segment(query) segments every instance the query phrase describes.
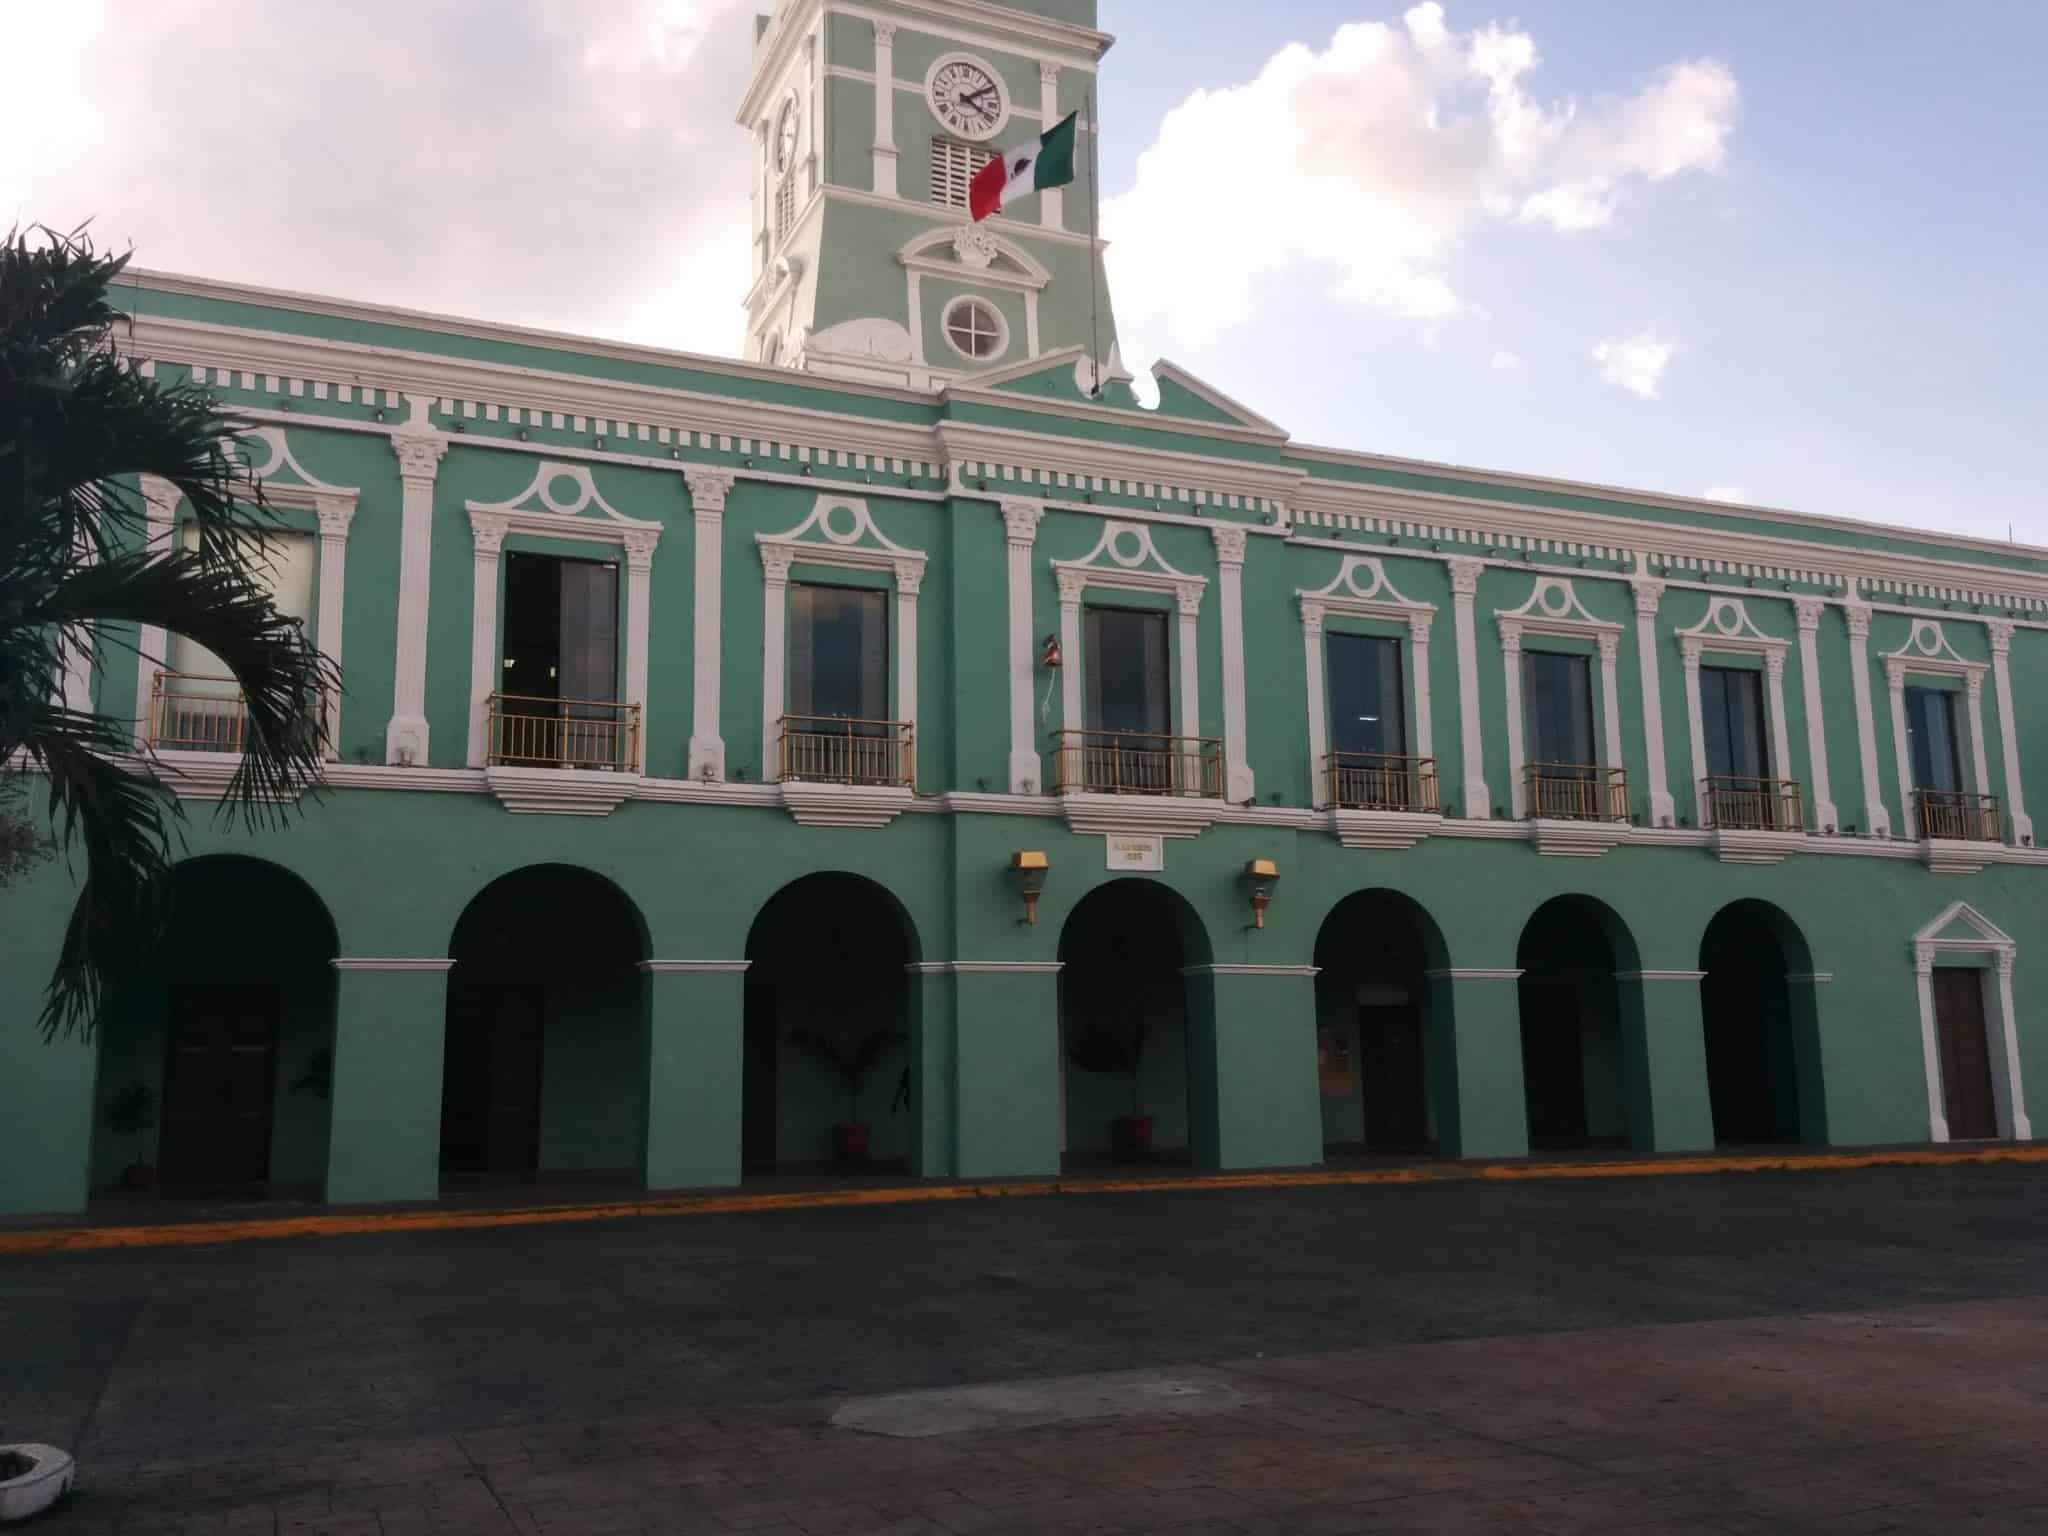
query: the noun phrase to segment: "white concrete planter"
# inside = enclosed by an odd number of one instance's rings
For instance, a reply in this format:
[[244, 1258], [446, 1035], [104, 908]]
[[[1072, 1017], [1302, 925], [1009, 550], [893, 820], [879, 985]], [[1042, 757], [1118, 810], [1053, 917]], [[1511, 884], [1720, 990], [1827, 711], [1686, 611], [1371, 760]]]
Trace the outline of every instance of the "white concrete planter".
[[26, 1457], [32, 1464], [25, 1473], [0, 1481], [0, 1523], [17, 1521], [39, 1513], [54, 1503], [72, 1488], [75, 1475], [75, 1459], [63, 1450], [43, 1444], [25, 1443], [0, 1446], [0, 1453]]

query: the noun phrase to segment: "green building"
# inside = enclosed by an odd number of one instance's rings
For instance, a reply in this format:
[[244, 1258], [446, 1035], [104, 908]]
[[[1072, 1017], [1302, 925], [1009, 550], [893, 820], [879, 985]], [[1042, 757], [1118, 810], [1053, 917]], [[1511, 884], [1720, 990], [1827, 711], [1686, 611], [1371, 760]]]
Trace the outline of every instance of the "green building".
[[[1168, 363], [1141, 407], [1118, 354], [1090, 227], [1086, 110], [1105, 49], [1091, 0], [790, 0], [762, 23], [741, 111], [757, 176], [747, 361], [717, 360], [167, 275], [140, 276], [126, 346], [159, 379], [199, 378], [253, 422], [249, 458], [295, 531], [271, 559], [277, 591], [342, 667], [324, 794], [283, 830], [246, 833], [208, 815], [236, 759], [241, 706], [203, 650], [145, 631], [69, 683], [135, 723], [194, 812], [173, 927], [148, 984], [110, 1004], [92, 1043], [42, 1041], [34, 1020], [76, 889], [61, 860], [0, 896], [0, 1211], [70, 1211], [147, 1167], [163, 1187], [271, 1184], [346, 1203], [434, 1198], [447, 1181], [578, 1174], [689, 1188], [833, 1158], [841, 1122], [869, 1125], [869, 1159], [932, 1178], [1041, 1174], [1139, 1142], [1205, 1169], [1305, 1165], [1362, 1146], [1474, 1159], [1600, 1141], [1663, 1152], [1772, 1141], [1833, 1145], [2031, 1137], [2022, 1083], [2048, 1073], [2048, 982], [2016, 958], [2041, 932], [2043, 863], [2025, 807], [2048, 792], [2048, 561], [2011, 545], [1310, 446]], [[982, 156], [1082, 108], [1080, 181], [972, 226], [959, 207]], [[177, 499], [145, 485], [155, 539], [181, 538]], [[870, 1054], [855, 1105], [830, 1054]]]

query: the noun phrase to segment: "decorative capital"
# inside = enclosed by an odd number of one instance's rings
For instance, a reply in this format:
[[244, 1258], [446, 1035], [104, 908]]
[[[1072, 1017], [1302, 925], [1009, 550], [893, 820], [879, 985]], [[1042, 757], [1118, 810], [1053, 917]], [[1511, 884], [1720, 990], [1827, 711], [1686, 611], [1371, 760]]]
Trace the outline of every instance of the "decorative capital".
[[1602, 632], [1597, 638], [1598, 652], [1603, 663], [1611, 663], [1616, 660], [1618, 653], [1618, 637], [1611, 633]]
[[1522, 626], [1517, 622], [1510, 620], [1502, 620], [1499, 625], [1503, 655], [1512, 657], [1521, 654]]
[[1824, 600], [1811, 597], [1801, 597], [1794, 600], [1796, 618], [1799, 629], [1804, 632], [1817, 631], [1821, 617], [1827, 606]]
[[1851, 601], [1843, 605], [1849, 633], [1852, 639], [1864, 640], [1868, 637], [1872, 611], [1869, 604]]
[[1981, 698], [1983, 681], [1982, 671], [1972, 670], [1965, 675], [1965, 685], [1967, 697], [1973, 702]]
[[655, 548], [660, 536], [660, 530], [627, 531], [623, 536], [623, 542], [627, 553], [629, 570], [637, 571], [650, 570]]
[[769, 586], [786, 586], [794, 558], [795, 551], [787, 545], [765, 544], [760, 546], [762, 562]]
[[699, 515], [722, 514], [736, 478], [733, 472], [706, 468], [685, 470], [685, 480], [693, 511]]
[[495, 557], [500, 551], [508, 526], [508, 519], [502, 514], [471, 510], [469, 514], [476, 554]]
[[1432, 615], [1420, 611], [1410, 614], [1409, 621], [1412, 642], [1418, 646], [1425, 645], [1429, 642], [1432, 625]]
[[1056, 572], [1056, 578], [1060, 604], [1064, 607], [1079, 606], [1085, 586], [1085, 578], [1080, 572], [1062, 569]]
[[874, 24], [874, 39], [876, 46], [883, 48], [893, 47], [898, 28], [897, 24], [889, 21], [877, 20]]
[[1484, 561], [1469, 557], [1458, 557], [1448, 561], [1453, 595], [1460, 598], [1471, 599], [1476, 595], [1479, 576], [1484, 567]]
[[1930, 976], [1934, 966], [1935, 952], [1930, 944], [1915, 944], [1914, 949], [1914, 967], [1917, 974]]
[[1243, 527], [1218, 525], [1212, 527], [1211, 531], [1219, 563], [1223, 565], [1243, 565], [1249, 536]]
[[1774, 682], [1782, 681], [1785, 669], [1785, 656], [1783, 651], [1774, 649], [1765, 653], [1765, 667], [1768, 678]]
[[1042, 503], [1022, 500], [1006, 500], [1001, 503], [1001, 512], [1004, 520], [1007, 543], [1028, 549], [1034, 542], [1044, 511]]
[[1991, 619], [1985, 624], [1993, 655], [2008, 655], [2015, 630], [2015, 624], [2010, 619]]
[[1889, 689], [1893, 692], [1899, 692], [1904, 688], [1905, 668], [1903, 663], [1899, 658], [1893, 657], [1885, 660], [1884, 668]]
[[1058, 64], [1049, 62], [1040, 62], [1040, 74], [1041, 82], [1048, 85], [1056, 83], [1061, 73], [1061, 68]]
[[1192, 617], [1199, 614], [1203, 595], [1203, 587], [1196, 583], [1183, 583], [1177, 585], [1175, 589], [1178, 611], [1182, 617]]
[[1703, 646], [1697, 637], [1682, 637], [1681, 642], [1681, 659], [1684, 670], [1689, 673], [1696, 673], [1701, 664]]
[[1639, 579], [1631, 582], [1635, 612], [1639, 617], [1654, 618], [1658, 612], [1666, 584], [1661, 580]]
[[401, 480], [408, 482], [424, 482], [430, 487], [437, 475], [439, 464], [447, 450], [447, 440], [440, 433], [407, 431], [393, 434], [391, 442], [399, 461]]
[[2009, 980], [2013, 973], [2015, 961], [2015, 951], [2010, 948], [2001, 948], [1993, 951], [1994, 963], [2000, 978]]
[[1303, 626], [1306, 634], [1312, 637], [1319, 637], [1323, 632], [1326, 609], [1323, 603], [1313, 598], [1305, 596], [1300, 599], [1300, 609]]
[[316, 514], [318, 519], [321, 538], [329, 540], [339, 540], [347, 537], [355, 512], [354, 501], [344, 498], [323, 496], [316, 499]]
[[139, 478], [144, 499], [146, 520], [152, 525], [152, 537], [159, 532], [167, 532], [174, 519], [180, 495], [176, 487], [169, 481], [153, 474], [144, 474]]
[[893, 563], [895, 582], [900, 596], [913, 598], [919, 595], [925, 567], [924, 561], [898, 560]]

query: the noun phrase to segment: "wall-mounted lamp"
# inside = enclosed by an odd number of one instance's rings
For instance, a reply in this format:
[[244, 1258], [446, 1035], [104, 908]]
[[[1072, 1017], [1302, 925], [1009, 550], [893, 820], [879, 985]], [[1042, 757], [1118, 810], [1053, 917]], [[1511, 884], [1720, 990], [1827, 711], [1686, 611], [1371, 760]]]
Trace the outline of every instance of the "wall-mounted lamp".
[[1041, 645], [1040, 666], [1047, 669], [1059, 669], [1063, 660], [1061, 648], [1057, 634], [1049, 633]]
[[1263, 930], [1266, 912], [1279, 876], [1277, 865], [1272, 859], [1256, 858], [1246, 862], [1241, 879], [1247, 891], [1254, 918], [1252, 927]]
[[1013, 881], [1024, 903], [1026, 924], [1035, 925], [1038, 899], [1044, 888], [1049, 870], [1049, 859], [1043, 851], [1021, 850], [1013, 853], [1010, 865]]

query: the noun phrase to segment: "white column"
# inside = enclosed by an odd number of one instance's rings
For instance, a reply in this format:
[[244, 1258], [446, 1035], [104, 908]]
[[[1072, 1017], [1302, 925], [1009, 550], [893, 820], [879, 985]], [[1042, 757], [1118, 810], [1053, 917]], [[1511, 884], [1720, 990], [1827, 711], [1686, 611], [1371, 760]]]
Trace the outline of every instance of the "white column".
[[874, 23], [875, 75], [875, 93], [873, 147], [873, 180], [875, 193], [886, 196], [898, 196], [898, 151], [893, 132], [893, 115], [895, 100], [893, 49], [897, 28], [895, 23], [878, 20]]
[[1995, 953], [2001, 1032], [2000, 1046], [1995, 1056], [2003, 1070], [1994, 1074], [2000, 1089], [2001, 1133], [2015, 1140], [2031, 1140], [2031, 1124], [2025, 1106], [2012, 986], [2012, 976], [2015, 957], [2011, 949], [2003, 949]]
[[[1035, 794], [1040, 786], [1041, 762], [1033, 718], [1034, 669], [1031, 552], [1044, 509], [1039, 502], [1006, 500], [1002, 505], [1005, 530], [1007, 568], [1009, 717], [1010, 724], [1009, 787], [1011, 794]], [[1078, 666], [1077, 652], [1067, 649], [1062, 639], [1062, 680]]]
[[[1475, 558], [1454, 558], [1448, 562], [1454, 601], [1454, 633], [1457, 650], [1460, 728], [1463, 781], [1463, 811], [1466, 818], [1490, 819], [1493, 807], [1484, 774], [1479, 697], [1478, 657], [1474, 605], [1476, 589], [1483, 562]], [[1519, 741], [1519, 712], [1510, 719], [1515, 741]]]
[[1504, 619], [1500, 624], [1501, 644], [1504, 672], [1506, 726], [1507, 730], [1510, 807], [1513, 818], [1522, 819], [1526, 811], [1524, 780], [1524, 730], [1521, 679], [1521, 625]]
[[1817, 648], [1817, 629], [1826, 605], [1821, 599], [1799, 598], [1794, 601], [1799, 631], [1802, 685], [1805, 709], [1815, 831], [1831, 831], [1841, 824], [1831, 794]]
[[[355, 509], [351, 499], [321, 496], [316, 501], [319, 535], [316, 644], [323, 655], [338, 671], [342, 663], [346, 550], [347, 540]], [[323, 726], [327, 742], [325, 755], [331, 760], [339, 758], [341, 688], [329, 689], [323, 701]]]
[[716, 470], [690, 470], [685, 477], [691, 503], [694, 527], [693, 565], [692, 720], [688, 762], [689, 777], [716, 782], [726, 779], [725, 748], [721, 735], [720, 698], [722, 667], [722, 519], [735, 476]]
[[1704, 737], [1700, 676], [1702, 648], [1698, 638], [1686, 637], [1681, 639], [1682, 673], [1687, 712], [1691, 771], [1698, 823], [1702, 827], [1710, 826], [1712, 800], [1706, 783], [1707, 771]]
[[1604, 767], [1615, 769], [1624, 767], [1617, 676], [1618, 636], [1612, 633], [1601, 633], [1597, 638], [1600, 661], [1606, 761]]
[[1872, 836], [1890, 836], [1891, 828], [1888, 813], [1884, 807], [1877, 763], [1869, 672], [1868, 638], [1871, 610], [1868, 604], [1850, 600], [1843, 605], [1851, 643], [1851, 681], [1857, 721], [1860, 766], [1865, 800], [1865, 831]]
[[1433, 736], [1429, 668], [1429, 645], [1432, 626], [1432, 614], [1415, 613], [1410, 616], [1412, 691], [1415, 724], [1414, 755], [1425, 758], [1433, 758]]
[[1323, 645], [1325, 609], [1321, 602], [1306, 596], [1299, 598], [1303, 633], [1307, 689], [1310, 798], [1311, 808], [1322, 808], [1327, 802], [1328, 781], [1325, 771], [1328, 750], [1325, 662]]
[[425, 766], [429, 760], [429, 730], [424, 716], [434, 487], [440, 462], [446, 451], [446, 439], [426, 424], [427, 399], [411, 396], [412, 416], [407, 426], [391, 438], [399, 462], [402, 491], [402, 517], [393, 713], [387, 726], [386, 762]]
[[[1058, 110], [1058, 85], [1060, 66], [1052, 63], [1040, 63], [1041, 93], [1040, 109], [1041, 131], [1048, 131], [1057, 123], [1061, 115]], [[1041, 193], [1040, 215], [1042, 227], [1053, 229], [1064, 229], [1064, 190], [1055, 188]]]
[[910, 726], [914, 753], [917, 740], [916, 729], [918, 714], [918, 600], [925, 566], [922, 560], [899, 560], [895, 562], [897, 649], [896, 718]]
[[1974, 670], [1966, 675], [1965, 681], [1968, 723], [1972, 741], [1974, 780], [1975, 792], [1981, 796], [1988, 796], [1990, 792], [1987, 749], [1983, 730], [1983, 672]]
[[1770, 757], [1769, 776], [1780, 778], [1794, 777], [1789, 771], [1790, 759], [1787, 716], [1784, 693], [1785, 652], [1781, 649], [1774, 649], [1765, 653], [1770, 732], [1769, 749]]
[[2009, 654], [2015, 626], [2010, 620], [1993, 619], [1987, 625], [1992, 655], [1992, 666], [2001, 739], [2006, 799], [2009, 810], [2012, 840], [2017, 844], [2031, 845], [2033, 834], [2031, 819], [2025, 813], [2009, 662]]
[[470, 698], [466, 760], [470, 767], [485, 767], [489, 751], [488, 735], [489, 697], [500, 690], [500, 659], [497, 641], [500, 552], [508, 521], [500, 514], [472, 511], [468, 514], [473, 534], [472, 644]]
[[1248, 535], [1242, 527], [1218, 526], [1211, 528], [1219, 567], [1219, 610], [1221, 625], [1223, 716], [1226, 798], [1238, 804], [1255, 796], [1255, 783], [1248, 759], [1242, 580]]
[[762, 782], [779, 781], [779, 734], [785, 709], [786, 592], [794, 554], [789, 548], [765, 544], [760, 548], [765, 573], [764, 604], [762, 718]]
[[[63, 673], [53, 701], [60, 707], [75, 713], [90, 713], [93, 707], [92, 692], [95, 637], [91, 624], [65, 625], [58, 637], [64, 661]], [[97, 563], [97, 545], [89, 533], [83, 533], [75, 549], [75, 563], [82, 568]], [[99, 525], [96, 515], [89, 520], [89, 527], [96, 529]]]
[[[1177, 645], [1179, 666], [1179, 734], [1188, 739], [1200, 738], [1201, 728], [1198, 682], [1198, 620], [1203, 588], [1193, 584], [1184, 584], [1176, 588], [1178, 615]], [[1186, 768], [1185, 793], [1200, 794], [1203, 788], [1200, 749], [1189, 749]]]
[[637, 723], [633, 771], [646, 773], [649, 711], [650, 605], [651, 565], [660, 530], [626, 532], [623, 539], [626, 554], [627, 584], [625, 611], [625, 703], [635, 711]]
[[[138, 659], [135, 719], [138, 745], [149, 746], [155, 724], [152, 715], [156, 679], [166, 662], [166, 634], [160, 626], [142, 625], [138, 637]], [[142, 475], [139, 479], [145, 504], [145, 548], [154, 554], [170, 551], [179, 494], [170, 482], [153, 475]]]
[[1639, 578], [1631, 583], [1635, 607], [1640, 683], [1644, 713], [1650, 818], [1652, 826], [1673, 826], [1675, 819], [1675, 800], [1669, 788], [1661, 700], [1660, 652], [1655, 622], [1665, 587], [1663, 582]]
[[1905, 671], [1903, 663], [1896, 659], [1888, 659], [1885, 665], [1895, 757], [1895, 767], [1902, 817], [1907, 828], [1914, 829], [1913, 790], [1910, 755], [1903, 698]]
[[1061, 571], [1057, 573], [1060, 614], [1060, 642], [1063, 665], [1061, 671], [1062, 730], [1079, 730], [1083, 726], [1080, 669], [1083, 661], [1081, 635], [1080, 608], [1085, 579], [1077, 572]]
[[1923, 1052], [1923, 1065], [1927, 1094], [1930, 1140], [1937, 1143], [1947, 1142], [1949, 1138], [1940, 1072], [1932, 985], [1933, 951], [1926, 946], [1915, 946], [1915, 973]]

